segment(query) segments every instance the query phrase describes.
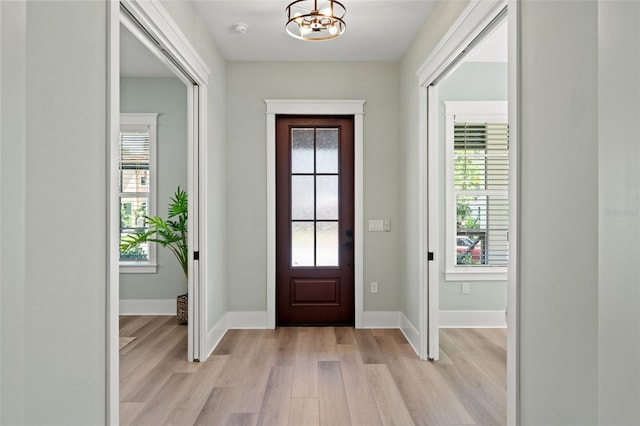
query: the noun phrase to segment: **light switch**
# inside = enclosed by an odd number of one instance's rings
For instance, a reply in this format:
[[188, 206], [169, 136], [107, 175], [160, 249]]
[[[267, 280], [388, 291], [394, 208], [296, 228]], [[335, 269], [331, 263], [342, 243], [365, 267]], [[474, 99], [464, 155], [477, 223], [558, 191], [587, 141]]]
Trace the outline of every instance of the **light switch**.
[[379, 219], [381, 220], [369, 220], [368, 223], [368, 230], [374, 232], [380, 232], [384, 230], [384, 220]]
[[383, 223], [384, 231], [386, 232], [390, 232], [391, 230], [391, 228], [390, 219], [384, 219]]

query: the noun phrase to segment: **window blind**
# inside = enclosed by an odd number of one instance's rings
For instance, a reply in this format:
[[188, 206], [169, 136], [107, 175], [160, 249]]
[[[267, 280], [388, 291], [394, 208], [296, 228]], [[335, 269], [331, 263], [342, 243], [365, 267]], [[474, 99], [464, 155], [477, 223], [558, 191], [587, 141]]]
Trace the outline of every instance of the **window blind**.
[[[120, 154], [119, 167], [120, 202], [120, 227], [121, 239], [124, 235], [145, 231], [147, 227], [145, 216], [149, 216], [150, 166], [150, 151], [151, 147], [150, 134], [148, 130], [138, 130], [134, 131], [121, 131], [119, 141]], [[127, 253], [121, 253], [121, 260], [149, 261], [149, 248], [147, 243], [137, 249]]]
[[508, 261], [508, 223], [509, 205], [508, 194], [509, 172], [509, 139], [507, 123], [481, 123], [455, 122], [454, 127], [454, 171], [453, 182], [456, 207], [457, 258], [455, 262], [459, 265], [472, 265], [505, 266]]

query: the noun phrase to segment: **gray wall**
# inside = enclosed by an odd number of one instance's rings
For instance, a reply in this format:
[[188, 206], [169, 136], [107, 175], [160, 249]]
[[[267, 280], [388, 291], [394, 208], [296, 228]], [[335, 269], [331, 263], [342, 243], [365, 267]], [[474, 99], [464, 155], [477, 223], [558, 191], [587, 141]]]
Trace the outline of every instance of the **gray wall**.
[[[0, 251], [0, 425], [98, 425], [106, 423], [106, 365], [107, 211], [106, 88], [107, 2], [66, 1], [30, 2], [0, 2], [0, 86], [1, 90], [0, 153]], [[210, 202], [206, 218], [211, 242], [205, 252], [213, 266], [206, 280], [209, 329], [224, 314], [226, 302], [225, 239], [225, 71], [224, 62], [189, 2], [167, 2], [167, 8], [211, 69], [207, 124], [209, 131], [206, 158], [210, 168], [206, 184]]]
[[[402, 167], [399, 134], [399, 122], [398, 65], [394, 63], [275, 63], [231, 62], [227, 66], [228, 110], [228, 191], [227, 206], [229, 239], [228, 252], [228, 307], [230, 311], [265, 311], [266, 306], [266, 136], [265, 99], [365, 99], [364, 134], [364, 219], [389, 218], [392, 224], [392, 232], [364, 233], [365, 310], [399, 310], [399, 290], [400, 257], [388, 255], [399, 251], [403, 226], [399, 213], [399, 178]], [[368, 285], [370, 281], [379, 281], [379, 294], [369, 294]]]
[[[157, 142], [157, 199], [156, 214], [167, 219], [167, 205], [178, 185], [183, 189], [187, 190], [187, 92], [185, 84], [176, 78], [135, 78], [129, 77], [120, 79], [120, 101], [122, 113], [158, 113]], [[171, 299], [186, 292], [187, 288], [186, 278], [174, 255], [166, 248], [157, 245], [157, 260], [158, 266], [156, 274], [142, 274], [120, 273], [120, 299]]]
[[636, 250], [627, 247], [634, 247], [640, 232], [640, 165], [640, 146], [638, 142], [640, 109], [640, 38], [637, 33], [640, 26], [640, 2], [616, 2], [599, 3], [598, 20], [602, 29], [598, 38], [599, 59], [599, 123], [598, 164], [599, 192], [598, 309], [598, 371], [599, 423], [613, 425], [640, 424], [640, 357], [640, 264]]
[[[446, 153], [445, 144], [445, 127], [444, 102], [451, 101], [507, 101], [507, 63], [473, 62], [468, 62], [462, 64], [439, 84], [438, 89], [440, 104], [440, 157], [439, 164], [443, 165], [440, 169], [440, 180], [442, 187], [440, 194], [440, 229], [445, 230], [446, 208], [445, 196], [446, 176], [445, 157]], [[464, 280], [470, 283], [470, 292], [462, 295], [461, 288], [461, 281], [446, 281], [445, 276], [445, 256], [438, 256], [441, 274], [440, 289], [440, 310], [505, 310], [507, 301], [507, 288], [506, 281], [474, 281]], [[446, 253], [444, 231], [441, 235], [440, 253]]]
[[106, 408], [106, 234], [106, 71], [106, 5], [99, 2], [1, 2], [2, 32], [1, 66], [2, 104], [0, 222], [2, 259], [0, 279], [1, 345], [1, 424], [95, 425], [104, 423]]
[[403, 169], [400, 179], [401, 211], [404, 227], [399, 254], [401, 265], [401, 298], [400, 303], [401, 311], [416, 328], [420, 327], [419, 314], [420, 293], [419, 284], [419, 235], [417, 231], [419, 225], [418, 210], [419, 189], [418, 174], [418, 160], [419, 156], [418, 133], [419, 122], [418, 111], [418, 79], [415, 73], [467, 5], [467, 1], [443, 2], [436, 4], [415, 40], [403, 57], [400, 66], [400, 88], [401, 92], [400, 115], [400, 131]]
[[[522, 423], [526, 425], [555, 424], [590, 425], [598, 422], [598, 98], [598, 2], [555, 1], [551, 2], [526, 1], [522, 4], [520, 53], [522, 63], [520, 105], [521, 120], [519, 217], [520, 333], [520, 387]], [[579, 250], [572, 238], [563, 238], [569, 229], [579, 231]]]
[[[521, 63], [520, 126], [519, 251], [520, 355], [520, 423], [524, 425], [627, 425], [640, 423], [640, 360], [637, 356], [640, 346], [640, 270], [634, 249], [640, 227], [638, 223], [640, 171], [638, 165], [637, 118], [640, 114], [640, 45], [637, 29], [640, 23], [640, 6], [635, 2], [601, 1], [522, 1], [520, 5], [521, 39], [519, 45]], [[464, 2], [440, 2], [401, 62], [403, 140], [406, 163], [404, 203], [408, 230], [417, 223], [415, 197], [417, 189], [417, 114], [417, 82], [414, 73], [464, 7]], [[411, 321], [417, 321], [417, 265], [409, 256], [403, 276], [402, 310]], [[561, 237], [569, 230], [580, 230], [579, 254], [568, 257], [567, 253], [576, 253], [575, 242]], [[417, 250], [417, 240], [407, 231], [403, 252], [405, 256]]]
[[162, 6], [166, 9], [210, 69], [207, 104], [208, 106], [206, 124], [209, 138], [205, 143], [204, 161], [207, 165], [207, 173], [203, 187], [209, 197], [203, 222], [209, 245], [200, 247], [201, 257], [205, 257], [209, 266], [205, 279], [207, 312], [207, 333], [213, 330], [215, 325], [227, 311], [227, 219], [226, 215], [227, 171], [226, 107], [227, 91], [225, 62], [211, 38], [202, 20], [197, 14], [191, 2], [183, 1], [161, 1]]
[[25, 306], [26, 230], [26, 127], [25, 101], [26, 78], [26, 7], [24, 3], [14, 2], [0, 2], [0, 92], [2, 96], [0, 108], [0, 375], [0, 424], [23, 424], [24, 418], [25, 384], [24, 380], [25, 362], [24, 356], [25, 344], [25, 319], [23, 310]]

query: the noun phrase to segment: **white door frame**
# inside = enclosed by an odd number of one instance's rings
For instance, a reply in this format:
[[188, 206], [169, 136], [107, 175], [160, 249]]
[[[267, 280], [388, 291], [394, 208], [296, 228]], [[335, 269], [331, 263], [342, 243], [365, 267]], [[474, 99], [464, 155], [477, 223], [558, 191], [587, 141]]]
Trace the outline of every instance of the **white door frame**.
[[[189, 253], [206, 252], [208, 245], [205, 221], [199, 220], [206, 217], [207, 195], [200, 183], [206, 182], [207, 170], [206, 166], [207, 114], [207, 94], [209, 69], [204, 62], [160, 3], [141, 0], [108, 1], [108, 81], [109, 87], [107, 111], [108, 148], [110, 161], [108, 185], [106, 189], [109, 208], [108, 236], [109, 244], [108, 252], [107, 311], [107, 424], [117, 425], [119, 421], [119, 234], [118, 167], [118, 148], [120, 105], [120, 24], [122, 23], [162, 61], [170, 67], [187, 86], [188, 169], [189, 219]], [[206, 359], [206, 326], [207, 320], [206, 303], [206, 262], [201, 262], [190, 255], [188, 288], [189, 294], [188, 361]], [[121, 6], [127, 8], [128, 14], [121, 12]], [[140, 30], [139, 25], [145, 28], [146, 35]], [[162, 49], [170, 56], [172, 60], [163, 54]]]
[[509, 7], [507, 16], [509, 36], [508, 68], [510, 144], [510, 196], [511, 204], [509, 229], [511, 250], [508, 274], [507, 322], [508, 326], [507, 349], [507, 424], [517, 424], [519, 417], [518, 373], [519, 369], [518, 344], [518, 287], [517, 283], [518, 271], [517, 233], [518, 199], [518, 128], [519, 108], [518, 104], [519, 78], [518, 38], [519, 30], [518, 23], [519, 5], [518, 0], [472, 0], [417, 72], [419, 97], [419, 194], [420, 241], [418, 254], [420, 287], [420, 333], [421, 337], [420, 354], [422, 359], [438, 359], [439, 355], [439, 288], [439, 269], [436, 262], [428, 262], [427, 253], [434, 252], [437, 260], [439, 236], [436, 193], [438, 184], [437, 173], [437, 126], [427, 126], [429, 114], [437, 110], [437, 90], [436, 81], [454, 61], [505, 7]]
[[363, 295], [363, 234], [364, 230], [363, 205], [363, 120], [365, 100], [282, 100], [268, 99], [264, 101], [267, 105], [267, 174], [266, 178], [267, 186], [267, 328], [275, 328], [276, 318], [276, 172], [275, 154], [276, 142], [276, 114], [301, 115], [354, 115], [354, 120], [354, 231], [354, 259], [355, 263], [354, 278], [355, 314], [355, 328], [364, 328]]

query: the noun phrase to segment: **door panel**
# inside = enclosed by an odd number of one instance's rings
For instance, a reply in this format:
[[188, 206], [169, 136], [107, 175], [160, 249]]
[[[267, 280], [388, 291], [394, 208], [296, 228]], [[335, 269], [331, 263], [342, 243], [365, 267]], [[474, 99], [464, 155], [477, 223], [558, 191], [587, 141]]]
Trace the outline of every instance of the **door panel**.
[[353, 242], [354, 208], [354, 166], [353, 117], [324, 117], [278, 116], [276, 122], [276, 319], [277, 325], [354, 325], [354, 263]]

